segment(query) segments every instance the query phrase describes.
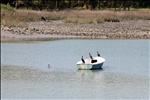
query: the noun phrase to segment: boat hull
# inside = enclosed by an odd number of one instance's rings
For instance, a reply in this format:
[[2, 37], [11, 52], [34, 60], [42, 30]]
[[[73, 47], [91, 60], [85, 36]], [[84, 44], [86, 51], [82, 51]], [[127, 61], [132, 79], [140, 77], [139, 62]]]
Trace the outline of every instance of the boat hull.
[[77, 68], [80, 70], [88, 70], [101, 69], [103, 65], [103, 63], [99, 63], [101, 64], [93, 64], [95, 65], [89, 64], [77, 64]]
[[94, 57], [94, 60], [89, 59], [85, 59], [85, 63], [84, 63], [81, 61], [77, 62], [77, 68], [80, 70], [88, 70], [97, 69], [101, 69], [105, 60], [104, 58], [100, 57]]

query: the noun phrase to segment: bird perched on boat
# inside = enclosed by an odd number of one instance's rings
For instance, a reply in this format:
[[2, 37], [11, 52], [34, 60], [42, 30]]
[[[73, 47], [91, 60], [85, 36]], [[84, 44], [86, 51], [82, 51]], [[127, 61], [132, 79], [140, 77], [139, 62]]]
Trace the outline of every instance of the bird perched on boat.
[[93, 61], [93, 58], [89, 52], [90, 59], [91, 58]]
[[46, 21], [46, 17], [45, 19], [42, 15], [41, 20]]
[[98, 51], [97, 52], [97, 56], [101, 57], [100, 56], [100, 55]]
[[84, 64], [85, 62], [83, 58], [83, 55], [81, 59]]

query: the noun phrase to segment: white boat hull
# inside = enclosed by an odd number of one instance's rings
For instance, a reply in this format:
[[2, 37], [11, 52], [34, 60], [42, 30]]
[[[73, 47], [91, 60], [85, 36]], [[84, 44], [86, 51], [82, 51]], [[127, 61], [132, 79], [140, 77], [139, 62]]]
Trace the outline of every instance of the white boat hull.
[[81, 61], [77, 62], [77, 68], [80, 70], [88, 70], [97, 69], [101, 69], [103, 65], [103, 64], [105, 61], [105, 59], [101, 57], [96, 57], [92, 58], [96, 61], [93, 63], [92, 63], [91, 59], [85, 59], [85, 63], [84, 63]]

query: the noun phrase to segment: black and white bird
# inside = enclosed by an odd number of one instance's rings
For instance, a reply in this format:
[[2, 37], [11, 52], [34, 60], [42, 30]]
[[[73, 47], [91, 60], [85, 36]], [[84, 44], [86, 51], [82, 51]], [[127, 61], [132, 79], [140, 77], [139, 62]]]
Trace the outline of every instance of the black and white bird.
[[41, 20], [46, 21], [46, 20], [42, 15]]
[[97, 56], [101, 57], [100, 56], [100, 55], [98, 51], [97, 52]]
[[93, 58], [89, 52], [90, 59], [91, 58], [93, 61]]
[[83, 55], [81, 59], [84, 64], [85, 62], [83, 58]]

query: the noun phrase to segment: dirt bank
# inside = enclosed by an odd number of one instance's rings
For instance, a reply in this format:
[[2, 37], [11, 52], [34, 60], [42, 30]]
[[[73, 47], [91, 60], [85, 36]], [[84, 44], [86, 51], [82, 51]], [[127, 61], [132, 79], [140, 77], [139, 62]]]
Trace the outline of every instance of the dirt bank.
[[27, 27], [23, 28], [19, 27], [9, 27], [2, 25], [1, 26], [1, 38], [2, 40], [5, 39], [27, 38], [50, 38], [96, 38], [115, 39], [150, 39], [150, 20], [140, 20], [134, 21], [136, 20], [130, 21], [112, 22], [96, 23], [87, 24], [81, 23], [67, 23], [62, 20], [48, 20], [50, 21], [29, 22], [27, 23]]

